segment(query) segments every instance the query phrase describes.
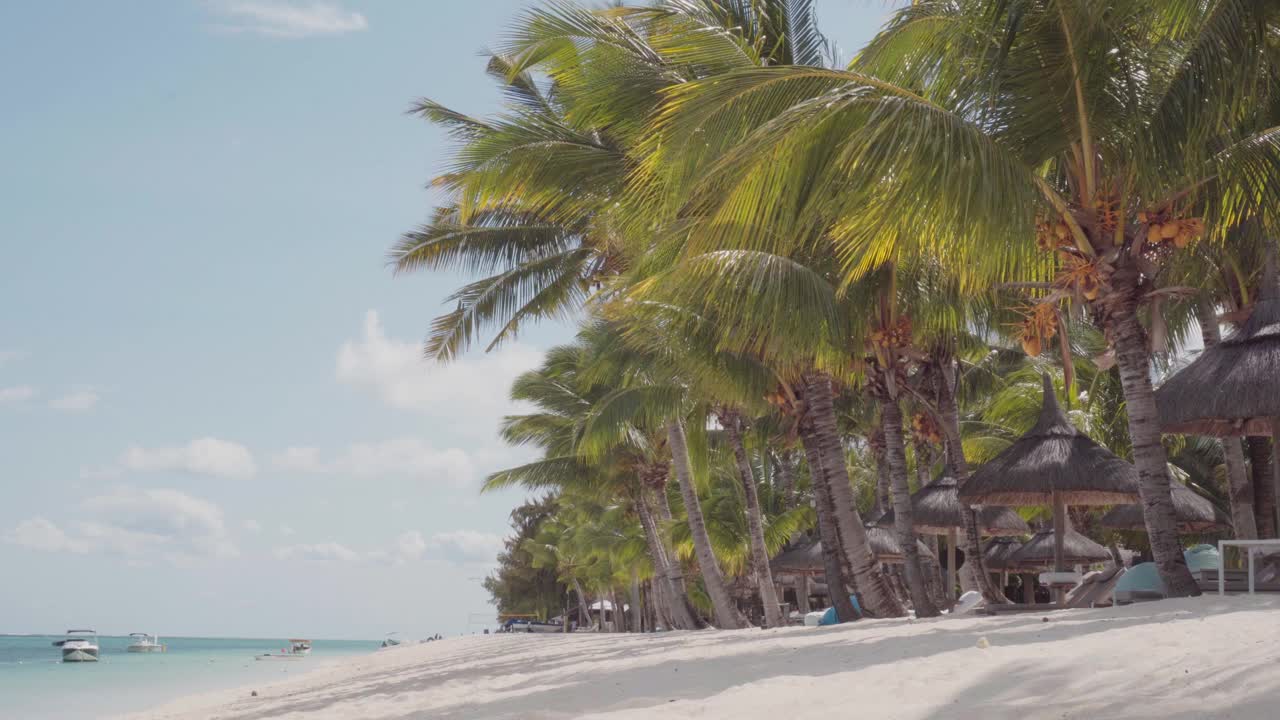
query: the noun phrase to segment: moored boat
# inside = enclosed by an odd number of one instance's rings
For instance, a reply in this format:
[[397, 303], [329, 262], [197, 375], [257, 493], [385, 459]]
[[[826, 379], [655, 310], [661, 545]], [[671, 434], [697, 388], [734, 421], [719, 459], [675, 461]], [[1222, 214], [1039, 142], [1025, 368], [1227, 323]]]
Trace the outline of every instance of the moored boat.
[[131, 633], [129, 637], [133, 640], [127, 647], [127, 652], [134, 653], [145, 653], [166, 652], [167, 648], [165, 644], [159, 642], [158, 636], [145, 633]]
[[65, 639], [54, 643], [54, 645], [60, 648], [63, 662], [97, 662], [99, 658], [99, 646], [96, 631], [89, 629], [72, 629], [67, 631]]
[[277, 653], [265, 653], [255, 656], [255, 660], [262, 661], [280, 660], [289, 661], [293, 661], [305, 659], [309, 654], [312, 648], [311, 641], [307, 639], [291, 639], [288, 641], [290, 645], [287, 649], [282, 649]]

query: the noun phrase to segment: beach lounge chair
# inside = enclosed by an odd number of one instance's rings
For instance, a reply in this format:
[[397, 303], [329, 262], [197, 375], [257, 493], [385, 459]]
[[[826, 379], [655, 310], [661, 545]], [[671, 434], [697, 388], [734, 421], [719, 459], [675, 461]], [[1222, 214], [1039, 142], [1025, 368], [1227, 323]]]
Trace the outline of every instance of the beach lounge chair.
[[[1248, 593], [1248, 575], [1247, 570], [1233, 570], [1229, 569], [1224, 572], [1225, 577], [1224, 588], [1226, 592], [1241, 593]], [[1280, 579], [1275, 572], [1263, 572], [1255, 571], [1254, 592], [1280, 592]], [[1218, 589], [1218, 571], [1214, 569], [1203, 569], [1195, 573], [1197, 583], [1202, 591], [1207, 593], [1211, 592], [1216, 593]]]
[[1126, 572], [1126, 568], [1112, 567], [1105, 570], [1088, 573], [1068, 594], [1065, 605], [1049, 604], [1023, 605], [995, 605], [978, 608], [974, 612], [991, 615], [1001, 615], [1034, 612], [1044, 612], [1056, 610], [1111, 606], [1113, 599], [1113, 595], [1116, 585]]

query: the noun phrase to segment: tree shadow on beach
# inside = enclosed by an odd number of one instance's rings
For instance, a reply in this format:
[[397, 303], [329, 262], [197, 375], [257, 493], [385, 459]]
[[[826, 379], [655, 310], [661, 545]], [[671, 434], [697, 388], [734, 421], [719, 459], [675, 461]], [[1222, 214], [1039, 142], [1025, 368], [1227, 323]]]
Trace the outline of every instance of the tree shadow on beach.
[[[786, 676], [823, 677], [975, 647], [981, 637], [998, 634], [1001, 648], [1047, 643], [1139, 626], [1195, 620], [1199, 617], [1259, 609], [1251, 604], [1224, 604], [1206, 599], [1195, 611], [1162, 612], [1158, 603], [1145, 610], [1098, 610], [949, 621], [880, 621], [817, 629], [555, 637], [499, 638], [470, 645], [465, 651], [424, 664], [368, 673], [274, 700], [266, 708], [245, 700], [220, 717], [259, 720], [297, 713], [396, 720], [444, 720], [561, 717], [656, 707], [675, 701], [705, 698], [739, 686]], [[1033, 667], [979, 677], [948, 703], [948, 711], [927, 716], [931, 719], [975, 716], [980, 707], [983, 717], [1112, 717], [1095, 706], [1091, 715], [1074, 714], [1089, 704], [1066, 706], [1042, 713], [1026, 699], [1048, 694], [1066, 680], [1079, 681], [1090, 668], [1063, 666], [1049, 658]], [[1201, 674], [1181, 680], [1245, 693], [1248, 688], [1227, 674]], [[1108, 678], [1097, 687], [1102, 697], [1123, 697], [1134, 678]]]

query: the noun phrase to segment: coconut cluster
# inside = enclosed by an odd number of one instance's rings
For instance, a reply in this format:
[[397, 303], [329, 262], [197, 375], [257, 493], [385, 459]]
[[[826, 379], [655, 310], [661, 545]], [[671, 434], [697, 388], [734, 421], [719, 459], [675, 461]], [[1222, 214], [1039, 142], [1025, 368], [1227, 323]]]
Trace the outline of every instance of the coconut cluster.
[[890, 326], [876, 329], [870, 335], [870, 342], [876, 349], [884, 349], [908, 347], [912, 341], [912, 327], [909, 317], [903, 316], [895, 323]]
[[922, 412], [916, 412], [911, 419], [911, 426], [914, 436], [931, 444], [937, 445], [942, 443], [942, 438], [940, 430], [937, 424], [929, 414]]
[[1066, 222], [1060, 219], [1047, 219], [1043, 218], [1038, 219], [1035, 226], [1037, 246], [1043, 251], [1050, 252], [1062, 246], [1073, 246], [1070, 229]]
[[1043, 349], [1043, 345], [1054, 337], [1058, 330], [1057, 312], [1050, 303], [1042, 303], [1033, 307], [1022, 324], [1021, 340], [1022, 348], [1027, 355], [1033, 357], [1039, 356]]
[[1174, 246], [1180, 249], [1186, 247], [1193, 241], [1203, 234], [1205, 225], [1202, 218], [1174, 218], [1164, 214], [1150, 214], [1143, 212], [1138, 215], [1139, 221], [1147, 224], [1146, 242], [1154, 246], [1164, 242], [1172, 242]]

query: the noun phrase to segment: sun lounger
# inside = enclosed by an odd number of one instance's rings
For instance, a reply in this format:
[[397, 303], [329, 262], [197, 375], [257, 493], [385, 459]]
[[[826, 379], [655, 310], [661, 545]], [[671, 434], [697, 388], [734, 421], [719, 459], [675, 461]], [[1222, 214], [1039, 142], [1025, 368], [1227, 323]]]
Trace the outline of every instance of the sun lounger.
[[[1249, 589], [1248, 584], [1248, 570], [1226, 570], [1224, 574], [1224, 588], [1226, 592], [1247, 593]], [[1280, 581], [1273, 572], [1263, 572], [1255, 571], [1254, 592], [1280, 592]], [[1203, 592], [1218, 592], [1218, 571], [1214, 569], [1204, 569], [1196, 573], [1197, 584]]]
[[1044, 612], [1063, 609], [1074, 609], [1107, 606], [1112, 605], [1112, 597], [1116, 584], [1127, 570], [1113, 567], [1099, 572], [1090, 573], [1083, 578], [1079, 584], [1068, 593], [1065, 605], [1051, 604], [1021, 605], [990, 605], [974, 610], [980, 614], [997, 615], [1037, 612]]

